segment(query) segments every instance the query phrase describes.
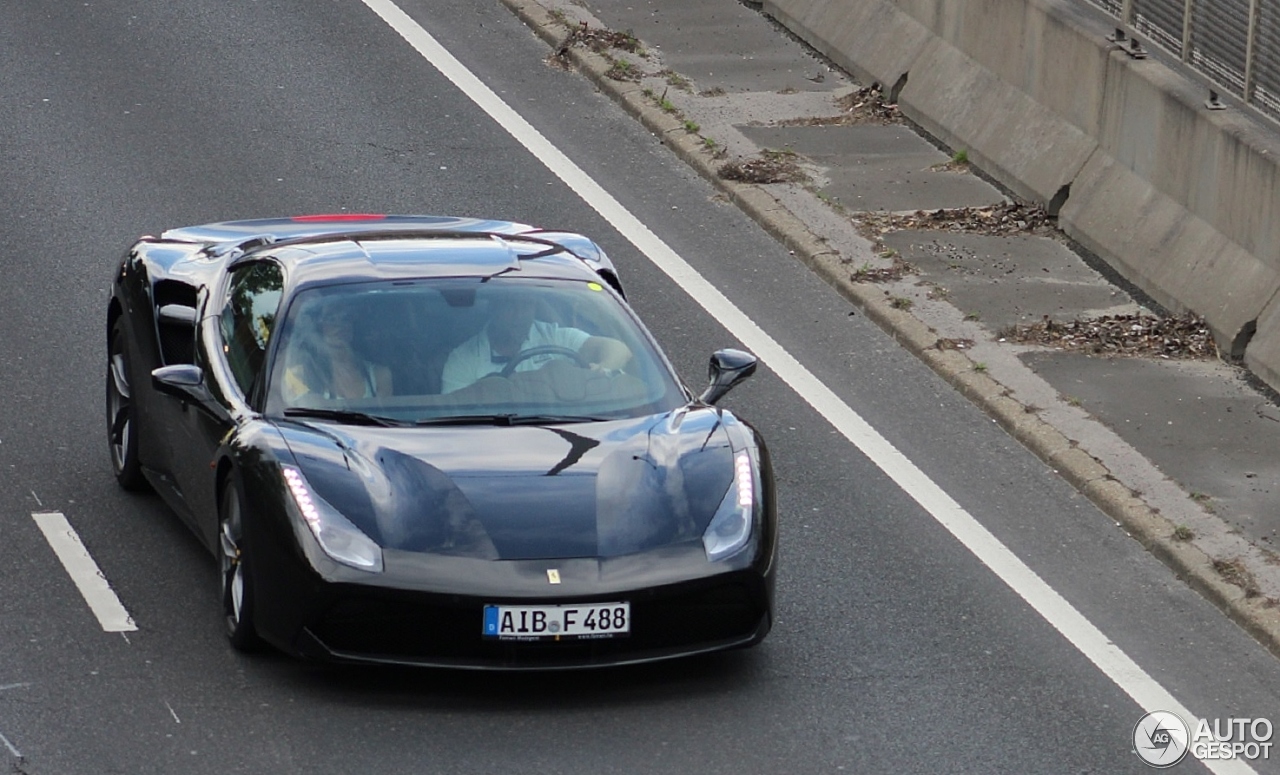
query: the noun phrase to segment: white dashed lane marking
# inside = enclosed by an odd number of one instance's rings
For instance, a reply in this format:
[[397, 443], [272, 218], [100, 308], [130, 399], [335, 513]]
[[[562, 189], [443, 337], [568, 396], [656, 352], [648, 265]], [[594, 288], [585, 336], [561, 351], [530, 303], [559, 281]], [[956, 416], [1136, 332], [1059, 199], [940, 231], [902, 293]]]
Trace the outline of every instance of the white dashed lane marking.
[[101, 625], [104, 631], [111, 632], [136, 631], [137, 627], [75, 531], [61, 512], [35, 512], [32, 517]]

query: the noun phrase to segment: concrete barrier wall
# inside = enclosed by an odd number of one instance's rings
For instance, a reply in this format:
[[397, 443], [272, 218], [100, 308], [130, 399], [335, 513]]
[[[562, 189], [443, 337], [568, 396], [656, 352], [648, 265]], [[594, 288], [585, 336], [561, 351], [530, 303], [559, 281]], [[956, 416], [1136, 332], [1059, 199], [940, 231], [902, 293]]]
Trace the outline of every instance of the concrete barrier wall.
[[1272, 388], [1280, 387], [1280, 128], [1237, 104], [1224, 112], [1205, 109], [1208, 87], [1176, 62], [1133, 58], [1105, 39], [1113, 29], [1110, 18], [1075, 0], [764, 0], [765, 11], [864, 82], [880, 82], [906, 115], [952, 148], [966, 150], [970, 159], [1022, 197], [1047, 203], [1063, 230], [1167, 308], [1204, 315], [1224, 353], [1239, 357]]

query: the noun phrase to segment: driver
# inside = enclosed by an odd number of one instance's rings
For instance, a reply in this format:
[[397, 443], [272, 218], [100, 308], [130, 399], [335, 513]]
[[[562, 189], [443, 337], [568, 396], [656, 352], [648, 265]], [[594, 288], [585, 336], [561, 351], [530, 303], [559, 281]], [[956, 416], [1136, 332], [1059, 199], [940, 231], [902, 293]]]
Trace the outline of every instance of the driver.
[[573, 350], [594, 369], [610, 372], [623, 368], [631, 358], [631, 352], [622, 342], [608, 337], [592, 336], [582, 330], [535, 319], [536, 302], [534, 298], [521, 294], [495, 301], [495, 310], [483, 329], [479, 333], [456, 347], [447, 358], [442, 375], [442, 393], [449, 393], [472, 384], [486, 376], [499, 373], [515, 359], [514, 371], [528, 371], [538, 369], [548, 361], [560, 357], [553, 353], [518, 359], [518, 354], [536, 347], [553, 346]]

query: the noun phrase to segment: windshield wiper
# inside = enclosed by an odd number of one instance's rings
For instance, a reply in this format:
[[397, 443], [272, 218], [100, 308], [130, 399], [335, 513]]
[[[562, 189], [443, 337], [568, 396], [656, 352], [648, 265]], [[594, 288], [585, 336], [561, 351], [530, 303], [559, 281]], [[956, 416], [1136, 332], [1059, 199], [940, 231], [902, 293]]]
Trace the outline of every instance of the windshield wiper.
[[556, 415], [544, 414], [542, 415], [521, 415], [513, 418], [511, 424], [516, 425], [544, 425], [601, 422], [617, 419], [607, 417], [584, 415]]
[[404, 427], [409, 424], [392, 418], [355, 411], [347, 410], [300, 407], [291, 407], [284, 410], [284, 416], [330, 420], [341, 423], [359, 425], [369, 425], [385, 427]]
[[487, 414], [450, 416], [424, 419], [418, 421], [413, 425], [422, 426], [483, 425], [507, 426], [528, 425], [546, 425], [580, 423], [605, 421], [611, 418], [581, 415], [524, 415], [508, 413], [509, 414]]

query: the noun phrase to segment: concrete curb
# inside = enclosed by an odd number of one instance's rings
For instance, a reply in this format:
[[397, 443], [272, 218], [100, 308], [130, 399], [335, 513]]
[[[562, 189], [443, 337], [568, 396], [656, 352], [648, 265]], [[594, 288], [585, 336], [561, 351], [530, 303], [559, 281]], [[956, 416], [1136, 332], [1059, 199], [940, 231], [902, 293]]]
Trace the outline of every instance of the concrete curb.
[[[611, 63], [605, 56], [574, 47], [564, 55], [604, 93], [610, 96], [805, 264], [891, 336], [1000, 424], [1007, 432], [1053, 468], [1155, 556], [1175, 570], [1179, 576], [1276, 655], [1280, 657], [1280, 609], [1258, 598], [1247, 598], [1243, 590], [1222, 580], [1210, 557], [1192, 545], [1173, 538], [1175, 526], [1112, 477], [1105, 467], [1027, 407], [1010, 397], [1006, 388], [982, 372], [972, 360], [957, 350], [941, 349], [936, 333], [908, 312], [894, 308], [882, 290], [873, 285], [853, 282], [848, 269], [837, 262], [835, 251], [768, 191], [759, 186], [724, 180], [717, 175], [717, 165], [697, 136], [686, 131], [681, 120], [663, 111], [635, 85], [606, 77]], [[559, 47], [569, 32], [536, 0], [502, 0], [527, 25], [552, 46]]]

